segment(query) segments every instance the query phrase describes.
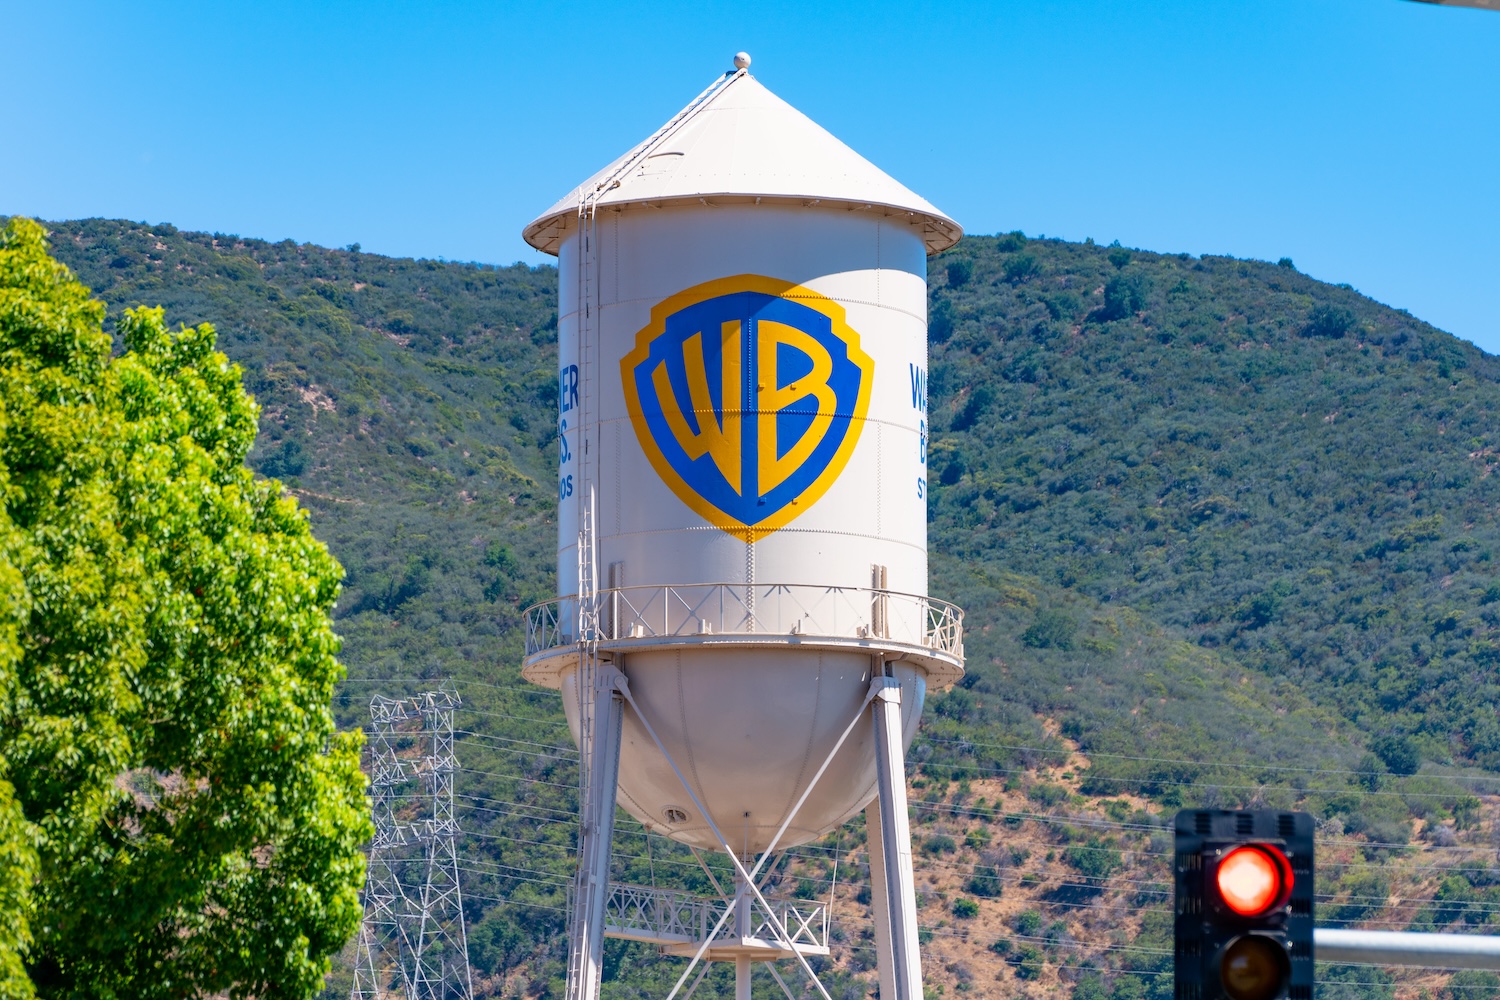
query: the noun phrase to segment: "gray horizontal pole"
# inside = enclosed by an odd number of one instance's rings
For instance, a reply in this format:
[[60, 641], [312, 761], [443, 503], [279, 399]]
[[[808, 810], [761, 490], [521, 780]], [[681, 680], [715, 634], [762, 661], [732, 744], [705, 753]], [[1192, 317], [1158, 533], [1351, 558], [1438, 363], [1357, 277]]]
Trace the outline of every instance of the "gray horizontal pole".
[[1314, 953], [1318, 961], [1362, 963], [1380, 965], [1455, 969], [1479, 969], [1500, 970], [1500, 936], [1401, 932], [1316, 928], [1314, 932]]

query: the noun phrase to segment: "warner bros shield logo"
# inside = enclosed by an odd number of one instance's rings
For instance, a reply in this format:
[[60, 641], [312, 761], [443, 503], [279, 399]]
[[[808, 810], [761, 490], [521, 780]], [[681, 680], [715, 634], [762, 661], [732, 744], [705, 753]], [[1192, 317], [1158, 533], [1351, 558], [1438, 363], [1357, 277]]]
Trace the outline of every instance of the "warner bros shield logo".
[[684, 503], [713, 525], [750, 543], [784, 526], [818, 500], [838, 477], [854, 451], [868, 411], [874, 368], [838, 303], [801, 286], [761, 276], [745, 275], [700, 284], [667, 298], [652, 310], [650, 324], [638, 333], [634, 349], [621, 360], [624, 394], [637, 438], [660, 477]]

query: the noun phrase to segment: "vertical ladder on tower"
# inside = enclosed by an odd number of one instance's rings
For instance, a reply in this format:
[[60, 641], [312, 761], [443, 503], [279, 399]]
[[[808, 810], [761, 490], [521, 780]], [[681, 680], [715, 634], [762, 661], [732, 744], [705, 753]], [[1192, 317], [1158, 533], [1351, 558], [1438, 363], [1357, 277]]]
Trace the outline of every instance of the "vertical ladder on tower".
[[597, 639], [597, 559], [594, 551], [596, 488], [601, 458], [598, 446], [598, 411], [600, 281], [595, 198], [588, 196], [578, 208], [578, 307], [577, 360], [580, 386], [578, 424], [579, 480], [577, 485], [578, 537], [578, 558], [579, 642], [584, 643]]
[[577, 944], [587, 936], [589, 887], [596, 875], [586, 862], [589, 846], [596, 837], [599, 818], [591, 807], [591, 773], [595, 751], [595, 690], [598, 678], [597, 647], [599, 629], [595, 514], [595, 488], [598, 453], [594, 446], [596, 409], [598, 291], [595, 216], [591, 197], [579, 208], [578, 268], [577, 272], [578, 308], [577, 360], [580, 376], [578, 428], [578, 459], [577, 624], [579, 668], [577, 688], [579, 764], [578, 793], [582, 825], [578, 842], [579, 862], [570, 899], [570, 939], [567, 997], [574, 1000], [591, 996], [597, 988], [591, 977], [598, 956], [589, 957]]

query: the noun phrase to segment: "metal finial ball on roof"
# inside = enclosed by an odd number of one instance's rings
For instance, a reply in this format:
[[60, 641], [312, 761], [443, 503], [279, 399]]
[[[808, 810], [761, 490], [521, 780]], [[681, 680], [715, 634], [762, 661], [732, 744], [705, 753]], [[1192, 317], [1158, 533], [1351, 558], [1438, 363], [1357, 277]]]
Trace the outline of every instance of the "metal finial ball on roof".
[[751, 57], [747, 52], [741, 51], [735, 54], [733, 61], [735, 68], [741, 70], [747, 69], [751, 63]]

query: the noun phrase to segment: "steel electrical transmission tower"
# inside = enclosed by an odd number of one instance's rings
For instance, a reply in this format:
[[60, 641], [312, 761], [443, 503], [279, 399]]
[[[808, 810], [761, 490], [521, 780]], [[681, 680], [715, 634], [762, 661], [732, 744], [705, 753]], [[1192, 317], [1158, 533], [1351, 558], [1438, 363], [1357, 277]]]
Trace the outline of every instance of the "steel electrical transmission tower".
[[351, 1000], [378, 1000], [399, 995], [408, 1000], [470, 1000], [473, 995], [462, 906], [457, 853], [458, 826], [454, 816], [454, 784], [458, 766], [454, 749], [454, 715], [461, 701], [455, 693], [445, 688], [404, 699], [373, 697], [368, 735], [368, 767], [375, 832], [370, 849], [363, 919], [358, 940]]

